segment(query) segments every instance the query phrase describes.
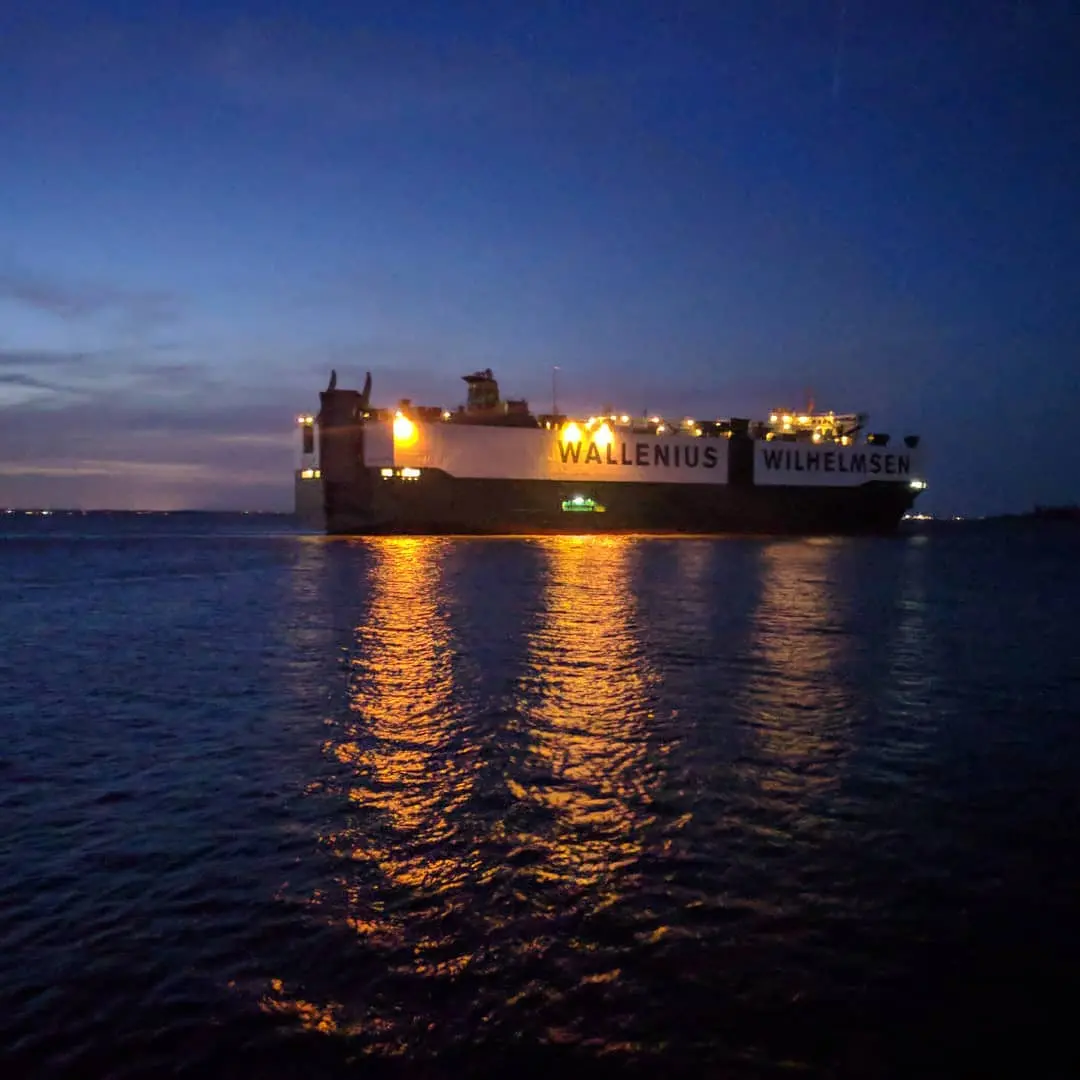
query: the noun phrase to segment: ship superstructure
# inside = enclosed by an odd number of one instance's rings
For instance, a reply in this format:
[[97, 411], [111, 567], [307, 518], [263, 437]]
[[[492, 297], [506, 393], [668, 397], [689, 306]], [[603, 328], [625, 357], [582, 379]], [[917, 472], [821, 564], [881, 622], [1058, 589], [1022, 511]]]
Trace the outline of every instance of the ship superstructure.
[[453, 409], [401, 400], [393, 407], [373, 407], [369, 374], [362, 391], [338, 389], [335, 375], [322, 395], [319, 415], [299, 418], [305, 455], [297, 472], [297, 505], [306, 507], [305, 519], [318, 519], [330, 533], [527, 533], [595, 531], [820, 533], [892, 530], [926, 485], [921, 466], [918, 436], [908, 435], [895, 446], [889, 435], [868, 431], [866, 414], [776, 410], [764, 421], [637, 416], [608, 409], [591, 416], [532, 413], [526, 400], [503, 400], [491, 369], [466, 375], [467, 402]]

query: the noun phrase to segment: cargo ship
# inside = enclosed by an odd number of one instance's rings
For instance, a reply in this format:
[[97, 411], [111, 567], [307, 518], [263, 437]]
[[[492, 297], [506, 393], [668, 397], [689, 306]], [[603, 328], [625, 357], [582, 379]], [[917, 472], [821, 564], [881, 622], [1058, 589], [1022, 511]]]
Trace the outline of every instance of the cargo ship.
[[336, 372], [321, 395], [319, 413], [300, 416], [301, 460], [295, 476], [297, 515], [328, 534], [527, 534], [596, 532], [810, 534], [892, 532], [927, 485], [920, 461], [919, 436], [910, 434], [894, 443], [888, 434], [868, 431], [866, 414], [777, 409], [765, 420], [640, 417], [606, 408], [589, 417], [532, 411], [526, 400], [504, 400], [491, 369], [465, 375], [466, 402], [453, 409], [401, 400], [391, 407], [372, 406], [370, 372], [361, 390], [338, 389]]

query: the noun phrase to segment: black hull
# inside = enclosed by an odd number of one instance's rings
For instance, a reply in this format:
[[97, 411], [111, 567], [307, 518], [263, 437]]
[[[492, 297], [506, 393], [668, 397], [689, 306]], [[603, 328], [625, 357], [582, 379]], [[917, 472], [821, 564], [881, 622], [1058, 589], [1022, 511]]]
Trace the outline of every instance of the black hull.
[[[424, 470], [419, 479], [382, 478], [377, 470], [364, 470], [357, 484], [324, 483], [326, 531], [332, 535], [526, 535], [606, 533], [645, 533], [834, 535], [893, 532], [918, 493], [905, 483], [873, 482], [851, 487], [813, 487], [700, 484], [626, 483], [457, 479], [437, 470]], [[603, 511], [563, 510], [563, 502], [581, 496], [604, 507]]]

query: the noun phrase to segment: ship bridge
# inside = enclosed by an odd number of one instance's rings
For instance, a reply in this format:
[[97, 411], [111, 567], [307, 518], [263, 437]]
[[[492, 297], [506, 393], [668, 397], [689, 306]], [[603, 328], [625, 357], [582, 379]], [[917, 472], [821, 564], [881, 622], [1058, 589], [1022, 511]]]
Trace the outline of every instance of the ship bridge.
[[865, 427], [868, 419], [866, 414], [856, 413], [838, 414], [830, 411], [818, 413], [811, 411], [799, 412], [787, 409], [777, 409], [772, 411], [758, 436], [768, 439], [782, 438], [786, 440], [838, 441], [845, 445], [856, 438]]

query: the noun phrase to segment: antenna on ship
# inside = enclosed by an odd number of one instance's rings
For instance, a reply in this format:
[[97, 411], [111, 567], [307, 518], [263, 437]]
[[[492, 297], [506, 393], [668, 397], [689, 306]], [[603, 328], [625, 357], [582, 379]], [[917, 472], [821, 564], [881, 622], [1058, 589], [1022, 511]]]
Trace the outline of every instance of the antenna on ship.
[[557, 374], [560, 369], [557, 365], [552, 367], [552, 410], [553, 416], [558, 416], [557, 397]]

